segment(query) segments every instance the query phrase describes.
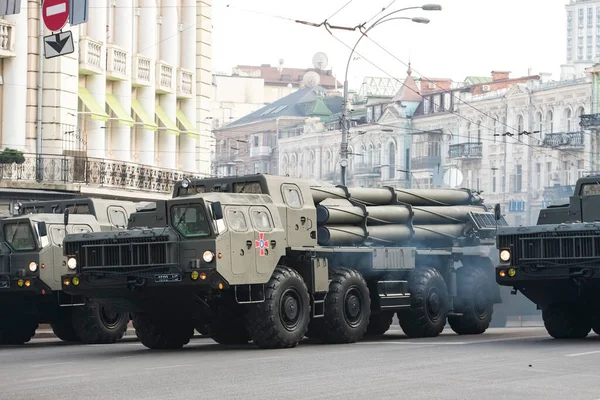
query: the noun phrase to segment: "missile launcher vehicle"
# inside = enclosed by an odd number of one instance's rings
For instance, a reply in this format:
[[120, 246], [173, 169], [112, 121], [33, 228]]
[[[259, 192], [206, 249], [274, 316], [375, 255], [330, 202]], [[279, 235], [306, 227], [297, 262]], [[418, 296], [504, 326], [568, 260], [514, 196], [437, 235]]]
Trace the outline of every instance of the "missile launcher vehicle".
[[243, 344], [252, 341], [261, 348], [295, 347], [304, 336], [314, 337], [326, 343], [350, 343], [358, 341], [366, 334], [383, 334], [390, 328], [394, 314], [398, 316], [401, 328], [410, 337], [437, 337], [448, 322], [457, 334], [482, 334], [492, 319], [493, 305], [500, 302], [499, 286], [495, 283], [490, 251], [498, 251], [494, 248], [496, 225], [507, 223], [487, 209], [478, 195], [468, 190], [403, 190], [391, 188], [351, 188], [292, 178], [258, 174], [246, 176], [177, 181], [172, 199], [159, 201], [133, 214], [127, 231], [68, 235], [64, 242], [64, 255], [75, 268], [63, 277], [63, 291], [133, 314], [133, 324], [142, 343], [149, 348], [179, 348], [188, 343], [196, 325], [208, 323], [210, 336], [221, 344]]
[[574, 195], [570, 197], [568, 202], [560, 202], [540, 211], [537, 226], [503, 227], [498, 229], [497, 244], [500, 261], [496, 268], [496, 277], [497, 283], [522, 293], [541, 309], [543, 319], [547, 332], [556, 339], [584, 338], [593, 330], [596, 334], [600, 333], [600, 208], [600, 176], [587, 176], [579, 179], [575, 186]]
[[63, 238], [68, 233], [87, 233], [125, 229], [129, 215], [136, 210], [136, 204], [129, 202], [119, 202], [95, 199], [82, 198], [66, 200], [27, 202], [19, 205], [15, 210], [17, 215], [0, 220], [0, 344], [20, 345], [29, 341], [34, 335], [39, 323], [49, 323], [57, 337], [65, 341], [92, 343], [112, 343], [122, 337], [130, 319], [128, 313], [118, 313], [106, 306], [86, 302], [81, 296], [72, 296], [62, 292], [61, 277], [70, 269], [63, 255]]

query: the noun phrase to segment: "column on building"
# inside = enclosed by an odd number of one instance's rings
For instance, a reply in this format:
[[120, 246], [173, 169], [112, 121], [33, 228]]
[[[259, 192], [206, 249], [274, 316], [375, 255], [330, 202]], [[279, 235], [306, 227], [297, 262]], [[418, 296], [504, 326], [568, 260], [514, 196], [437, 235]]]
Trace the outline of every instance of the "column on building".
[[[194, 29], [196, 22], [196, 14], [191, 11], [196, 9], [196, 0], [183, 0], [184, 7], [181, 14], [183, 27], [182, 31], [180, 56], [181, 62], [181, 68], [191, 71], [196, 70], [196, 59], [195, 55], [196, 45], [196, 29]], [[184, 171], [193, 172], [197, 171], [196, 158], [196, 150], [197, 140], [195, 136], [188, 134], [182, 134], [180, 138], [180, 143], [179, 152], [181, 159], [181, 167]], [[192, 82], [192, 99], [181, 101], [181, 110], [186, 117], [191, 121], [196, 131], [198, 126], [196, 119], [196, 90]]]
[[[157, 60], [158, 50], [158, 45], [156, 41], [157, 13], [157, 4], [156, 0], [141, 0], [139, 5], [140, 9], [140, 17], [138, 27], [138, 53], [151, 59], [151, 67], [150, 80], [155, 83], [155, 60]], [[137, 129], [136, 146], [137, 162], [146, 165], [155, 165], [156, 160], [155, 145], [155, 137], [156, 131], [149, 129], [145, 126]], [[152, 85], [148, 87], [141, 87], [137, 88], [137, 99], [146, 113], [152, 117], [155, 115], [155, 87]]]
[[[171, 93], [165, 93], [160, 95], [160, 104], [170, 122], [175, 121], [177, 108], [176, 87], [175, 83], [177, 75], [177, 68], [179, 64], [179, 45], [180, 37], [178, 27], [179, 26], [177, 8], [178, 0], [162, 0], [162, 23], [160, 27], [160, 60], [165, 62], [173, 67], [171, 87]], [[178, 165], [177, 158], [177, 136], [173, 130], [168, 129], [159, 129], [159, 166], [171, 169], [176, 169]], [[163, 121], [163, 128], [165, 124], [168, 121]]]
[[28, 67], [27, 62], [28, 54], [27, 50], [28, 46], [28, 2], [22, 0], [20, 14], [5, 16], [6, 20], [14, 24], [12, 33], [16, 56], [4, 60], [2, 103], [2, 149], [7, 147], [25, 151], [34, 149], [26, 149], [26, 135], [27, 81]]
[[212, 5], [212, 0], [196, 0], [196, 47], [195, 51], [196, 59], [196, 125], [201, 136], [197, 144], [197, 164], [199, 172], [208, 174], [212, 174], [212, 163], [211, 146], [215, 143], [210, 124], [211, 105], [212, 77], [211, 73], [212, 69], [211, 39], [212, 29], [211, 11]]
[[[132, 27], [134, 0], [119, 0], [119, 7], [115, 7], [114, 26], [114, 43], [127, 54], [126, 66], [129, 79], [113, 83], [113, 94], [129, 116], [131, 108], [131, 101], [132, 87], [131, 83], [133, 38]], [[117, 123], [112, 124], [111, 135], [111, 151], [115, 159], [121, 161], [131, 161], [131, 126], [124, 123], [124, 120]]]
[[[104, 67], [106, 66], [106, 33], [107, 17], [106, 8], [107, 4], [106, 0], [89, 0], [89, 6], [92, 11], [93, 18], [90, 18], [86, 24], [87, 36], [100, 42], [103, 50], [101, 53], [100, 65], [102, 68], [102, 74], [95, 74], [87, 76], [85, 85], [96, 101], [102, 106], [106, 104], [106, 71]], [[91, 118], [87, 118], [85, 126], [85, 135], [87, 143], [87, 152], [88, 156], [96, 158], [105, 158], [107, 150], [106, 147], [106, 122], [98, 119]]]

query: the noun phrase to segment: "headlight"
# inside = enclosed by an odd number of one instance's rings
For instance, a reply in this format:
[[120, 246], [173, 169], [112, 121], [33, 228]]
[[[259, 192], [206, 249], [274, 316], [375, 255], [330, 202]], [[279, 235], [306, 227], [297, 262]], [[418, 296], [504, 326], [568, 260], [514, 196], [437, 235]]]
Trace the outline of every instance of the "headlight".
[[29, 269], [31, 272], [35, 272], [37, 270], [38, 266], [35, 262], [31, 262], [29, 265]]
[[502, 250], [500, 253], [500, 259], [505, 262], [507, 262], [510, 260], [511, 256], [511, 254], [509, 250]]
[[211, 251], [208, 250], [203, 253], [203, 260], [207, 263], [211, 263], [214, 258], [214, 253]]
[[68, 268], [73, 270], [76, 269], [77, 265], [77, 262], [75, 258], [69, 258], [67, 262], [67, 264]]

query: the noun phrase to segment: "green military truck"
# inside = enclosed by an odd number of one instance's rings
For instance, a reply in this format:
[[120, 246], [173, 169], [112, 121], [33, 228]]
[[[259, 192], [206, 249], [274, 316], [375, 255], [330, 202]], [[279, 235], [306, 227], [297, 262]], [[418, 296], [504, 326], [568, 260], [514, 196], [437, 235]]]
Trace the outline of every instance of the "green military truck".
[[57, 337], [66, 341], [92, 343], [110, 343], [122, 338], [129, 321], [129, 314], [116, 312], [105, 306], [92, 303], [86, 304], [83, 297], [65, 294], [61, 288], [61, 276], [67, 273], [69, 267], [63, 255], [62, 242], [66, 233], [86, 233], [124, 229], [130, 214], [136, 210], [136, 203], [82, 198], [64, 200], [21, 203], [16, 209], [17, 215], [0, 220], [0, 234], [2, 238], [0, 245], [0, 344], [22, 344], [28, 342], [34, 335], [39, 323], [49, 323]]
[[500, 261], [496, 269], [496, 279], [498, 284], [512, 288], [516, 292], [521, 292], [542, 310], [542, 316], [547, 332], [556, 339], [585, 338], [593, 328], [595, 333], [600, 334], [600, 206], [600, 176], [589, 176], [578, 179], [573, 193], [568, 202], [558, 203], [540, 211], [537, 226], [504, 227], [498, 229], [497, 244]]
[[383, 334], [388, 330], [396, 313], [403, 331], [410, 337], [436, 337], [448, 322], [458, 334], [481, 334], [489, 327], [495, 303], [500, 303], [499, 286], [494, 283], [494, 269], [488, 253], [494, 244], [497, 223], [506, 224], [503, 219], [496, 221], [479, 196], [468, 190], [418, 190], [348, 188], [292, 178], [258, 174], [247, 176], [177, 182], [173, 199], [160, 201], [132, 215], [127, 231], [68, 235], [64, 241], [64, 254], [74, 269], [63, 277], [63, 291], [133, 314], [133, 324], [142, 343], [149, 348], [179, 348], [188, 343], [196, 326], [208, 322], [211, 337], [221, 344], [240, 344], [252, 341], [261, 348], [295, 347], [305, 335], [330, 343], [349, 343], [359, 341], [366, 333]]

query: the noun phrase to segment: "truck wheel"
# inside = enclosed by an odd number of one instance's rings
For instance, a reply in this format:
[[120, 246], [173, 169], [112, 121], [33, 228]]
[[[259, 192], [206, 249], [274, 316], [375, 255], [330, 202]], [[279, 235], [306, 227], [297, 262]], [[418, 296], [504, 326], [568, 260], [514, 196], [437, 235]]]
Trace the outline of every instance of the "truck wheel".
[[325, 301], [325, 308], [322, 338], [325, 343], [353, 343], [359, 341], [364, 335], [368, 328], [371, 304], [370, 295], [366, 282], [360, 273], [352, 269], [338, 268], [333, 271], [329, 288]]
[[105, 344], [114, 343], [122, 338], [127, 329], [129, 321], [129, 313], [119, 313], [115, 312], [110, 309], [95, 303], [89, 303], [84, 306], [75, 307], [72, 312], [72, 319], [73, 329], [76, 335], [80, 338], [82, 342], [92, 344]]
[[480, 268], [463, 267], [457, 270], [457, 275], [458, 297], [456, 300], [456, 311], [463, 314], [460, 316], [448, 316], [448, 322], [453, 331], [460, 335], [483, 334], [489, 326], [492, 319], [493, 307], [493, 303], [490, 294], [492, 290], [488, 275]]
[[446, 323], [446, 318], [448, 311], [448, 292], [446, 284], [441, 274], [435, 268], [423, 267], [413, 271], [409, 280], [409, 290], [411, 294], [411, 304], [410, 308], [397, 314], [400, 325], [406, 335], [412, 338], [427, 337], [437, 337], [442, 331]]
[[50, 325], [55, 335], [61, 340], [67, 342], [80, 342], [81, 340], [77, 335], [73, 327], [72, 312], [71, 308], [67, 309], [63, 308], [59, 309], [57, 317]]
[[545, 327], [550, 336], [556, 339], [579, 339], [587, 337], [591, 329], [592, 322], [585, 312], [576, 306], [567, 304], [553, 304], [541, 312]]
[[133, 318], [133, 325], [135, 329], [136, 335], [144, 346], [151, 349], [177, 349], [181, 348], [188, 343], [194, 334], [194, 326], [193, 321], [157, 317], [157, 316], [145, 313], [134, 313]]
[[365, 335], [373, 336], [378, 335], [382, 335], [386, 333], [389, 329], [393, 321], [393, 313], [381, 313], [377, 314], [371, 314], [368, 327]]
[[251, 339], [261, 348], [291, 348], [296, 346], [304, 336], [307, 330], [310, 319], [310, 301], [307, 287], [303, 279], [296, 271], [280, 265], [275, 270], [265, 289], [265, 301], [251, 306], [246, 316], [247, 326]]
[[29, 342], [34, 335], [38, 327], [38, 324], [35, 318], [26, 317], [19, 317], [12, 319], [12, 318], [1, 322], [0, 329], [0, 345], [21, 345]]
[[234, 302], [228, 302], [225, 304], [220, 304], [217, 308], [216, 313], [211, 322], [209, 328], [209, 334], [213, 340], [222, 345], [238, 345], [247, 344], [250, 340], [249, 334], [247, 330], [244, 310], [241, 306]]

